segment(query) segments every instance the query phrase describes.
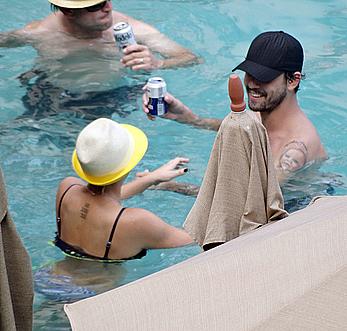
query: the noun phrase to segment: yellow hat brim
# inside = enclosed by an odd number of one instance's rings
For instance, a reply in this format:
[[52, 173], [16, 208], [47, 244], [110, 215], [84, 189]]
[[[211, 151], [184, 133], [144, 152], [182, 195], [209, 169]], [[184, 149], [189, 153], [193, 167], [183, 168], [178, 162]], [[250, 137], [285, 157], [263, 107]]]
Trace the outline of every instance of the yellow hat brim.
[[136, 127], [126, 124], [119, 124], [130, 133], [133, 138], [134, 142], [134, 151], [128, 164], [121, 170], [115, 173], [104, 176], [99, 177], [91, 176], [85, 173], [82, 168], [78, 159], [77, 154], [75, 149], [72, 156], [72, 164], [75, 171], [80, 178], [91, 184], [96, 185], [102, 186], [111, 184], [116, 182], [131, 171], [138, 163], [142, 159], [146, 152], [148, 147], [148, 140], [144, 132]]
[[84, 0], [86, 1], [80, 0], [47, 0], [51, 3], [56, 6], [65, 8], [74, 9], [79, 9], [86, 8], [103, 2], [106, 0]]

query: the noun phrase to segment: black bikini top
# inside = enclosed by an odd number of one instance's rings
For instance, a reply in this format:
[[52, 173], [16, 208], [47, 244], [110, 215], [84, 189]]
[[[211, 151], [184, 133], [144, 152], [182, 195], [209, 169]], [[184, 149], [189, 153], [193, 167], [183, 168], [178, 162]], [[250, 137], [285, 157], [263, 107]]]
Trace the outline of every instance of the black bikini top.
[[116, 217], [114, 222], [110, 233], [109, 238], [105, 246], [105, 252], [103, 257], [97, 257], [84, 252], [63, 241], [60, 237], [61, 233], [61, 208], [63, 199], [68, 191], [74, 186], [78, 185], [79, 186], [83, 186], [80, 184], [73, 184], [68, 187], [62, 195], [58, 207], [56, 220], [57, 224], [57, 229], [56, 236], [54, 242], [55, 245], [60, 248], [63, 252], [69, 256], [82, 259], [97, 260], [103, 262], [118, 262], [126, 260], [135, 259], [141, 258], [146, 255], [146, 249], [144, 249], [137, 254], [133, 257], [128, 258], [124, 259], [109, 259], [108, 256], [112, 244], [112, 240], [119, 220], [126, 208], [124, 207], [122, 208]]

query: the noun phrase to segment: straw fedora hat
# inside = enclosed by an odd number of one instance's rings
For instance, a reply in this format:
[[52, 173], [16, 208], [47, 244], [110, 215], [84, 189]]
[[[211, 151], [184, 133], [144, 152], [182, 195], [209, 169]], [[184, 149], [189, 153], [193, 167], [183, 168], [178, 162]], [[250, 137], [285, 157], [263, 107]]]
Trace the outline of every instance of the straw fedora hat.
[[143, 131], [131, 125], [123, 124], [119, 124], [112, 120], [104, 118], [100, 118], [87, 125], [80, 133], [76, 142], [76, 147], [73, 153], [72, 160], [73, 167], [78, 176], [89, 183], [101, 186], [111, 184], [116, 182], [131, 171], [143, 157], [148, 147], [148, 141], [146, 136]]
[[100, 3], [106, 1], [104, 0], [47, 0], [51, 3], [56, 6], [65, 8], [74, 9], [84, 8], [92, 6]]

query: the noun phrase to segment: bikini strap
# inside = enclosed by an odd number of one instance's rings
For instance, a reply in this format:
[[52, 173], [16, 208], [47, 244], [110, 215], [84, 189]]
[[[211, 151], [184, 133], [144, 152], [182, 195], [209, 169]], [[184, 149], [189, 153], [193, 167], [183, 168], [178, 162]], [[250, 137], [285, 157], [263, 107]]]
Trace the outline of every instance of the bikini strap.
[[59, 206], [58, 207], [56, 220], [57, 224], [57, 229], [58, 233], [57, 234], [60, 239], [61, 229], [61, 208], [63, 199], [68, 191], [74, 186], [78, 185], [79, 186], [83, 186], [80, 184], [75, 183], [75, 184], [70, 185], [64, 192], [61, 197], [59, 202]]
[[126, 208], [127, 207], [123, 207], [118, 214], [115, 220], [111, 231], [110, 234], [109, 238], [106, 244], [105, 253], [103, 258], [105, 259], [109, 259], [108, 258], [109, 251], [111, 247], [112, 241], [117, 224], [122, 214]]

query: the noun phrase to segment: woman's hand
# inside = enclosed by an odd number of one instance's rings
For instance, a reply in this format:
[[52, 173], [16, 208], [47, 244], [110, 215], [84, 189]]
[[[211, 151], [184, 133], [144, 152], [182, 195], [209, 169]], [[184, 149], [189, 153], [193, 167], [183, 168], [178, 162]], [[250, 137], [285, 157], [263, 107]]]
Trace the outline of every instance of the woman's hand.
[[141, 193], [150, 187], [156, 185], [160, 183], [169, 181], [175, 178], [184, 174], [188, 171], [188, 167], [181, 167], [190, 161], [188, 158], [178, 157], [171, 160], [165, 164], [153, 171], [145, 170], [144, 172], [140, 172], [136, 174], [136, 178], [132, 181], [128, 183], [123, 185], [121, 191], [121, 198], [126, 199], [131, 197], [137, 194]]
[[171, 160], [165, 164], [158, 168], [153, 171], [146, 170], [143, 172], [138, 172], [135, 177], [140, 178], [145, 177], [152, 180], [153, 181], [152, 185], [156, 185], [162, 182], [166, 182], [183, 175], [188, 171], [188, 167], [181, 167], [190, 162], [188, 158], [178, 157]]

